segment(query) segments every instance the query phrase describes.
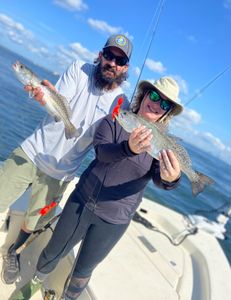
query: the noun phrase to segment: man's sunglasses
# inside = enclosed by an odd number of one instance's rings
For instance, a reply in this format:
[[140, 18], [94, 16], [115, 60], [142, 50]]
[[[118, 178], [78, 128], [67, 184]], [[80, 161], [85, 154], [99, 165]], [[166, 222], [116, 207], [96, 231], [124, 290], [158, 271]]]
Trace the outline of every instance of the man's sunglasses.
[[149, 97], [151, 101], [156, 102], [160, 101], [160, 106], [163, 110], [168, 111], [172, 106], [173, 105], [171, 101], [163, 99], [158, 93], [159, 92], [154, 91], [150, 91], [149, 93]]
[[115, 63], [119, 66], [125, 66], [128, 62], [128, 58], [123, 56], [117, 56], [112, 53], [109, 49], [104, 49], [102, 53], [103, 56], [106, 60], [111, 61], [114, 59], [115, 59]]

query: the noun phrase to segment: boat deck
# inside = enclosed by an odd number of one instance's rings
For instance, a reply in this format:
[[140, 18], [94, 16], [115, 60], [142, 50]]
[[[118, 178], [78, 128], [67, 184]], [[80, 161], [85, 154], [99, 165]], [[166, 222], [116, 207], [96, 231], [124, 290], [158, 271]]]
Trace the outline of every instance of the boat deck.
[[[228, 262], [216, 239], [207, 233], [201, 232], [189, 237], [180, 246], [173, 246], [166, 237], [157, 232], [150, 230], [133, 220], [126, 233], [107, 258], [98, 266], [93, 275], [87, 290], [81, 295], [80, 300], [139, 300], [167, 300], [229, 300], [231, 293], [231, 274]], [[40, 235], [35, 241], [24, 250], [21, 256], [21, 280], [13, 285], [6, 285], [0, 281], [0, 299], [8, 299], [14, 290], [19, 288], [29, 280], [33, 274], [39, 254], [51, 236], [51, 229]], [[154, 226], [172, 236], [184, 230], [183, 216], [173, 211], [151, 201], [144, 199], [141, 206], [148, 212], [141, 215], [148, 219]], [[46, 288], [54, 289], [59, 300], [64, 283], [73, 263], [78, 247], [76, 247], [57, 267], [50, 275], [45, 284]], [[12, 208], [9, 228], [7, 232], [0, 232], [0, 244], [4, 253], [16, 236], [23, 218], [23, 212]], [[42, 292], [38, 291], [31, 299], [36, 300], [43, 300]], [[72, 183], [65, 195], [63, 202], [74, 187], [74, 183]]]

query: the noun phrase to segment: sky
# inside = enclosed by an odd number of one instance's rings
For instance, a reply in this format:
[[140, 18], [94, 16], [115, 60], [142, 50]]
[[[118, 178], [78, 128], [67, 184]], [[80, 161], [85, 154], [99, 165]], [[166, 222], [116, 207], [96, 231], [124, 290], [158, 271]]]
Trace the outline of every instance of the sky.
[[133, 94], [138, 80], [155, 80], [162, 76], [171, 76], [176, 79], [180, 87], [179, 99], [184, 106], [184, 112], [173, 121], [171, 128], [172, 132], [186, 141], [231, 164], [231, 100], [228, 94], [228, 88], [231, 84], [231, 41], [231, 0], [196, 0], [192, 1], [178, 0], [144, 0], [140, 1], [126, 0], [119, 0], [112, 2], [104, 0], [39, 0], [1, 0], [0, 5], [0, 44], [44, 67], [55, 73], [61, 74], [74, 59], [82, 59], [89, 62], [93, 62], [109, 36], [113, 34], [122, 33], [126, 35], [132, 40], [134, 48], [129, 69], [129, 77], [123, 88], [130, 98]]

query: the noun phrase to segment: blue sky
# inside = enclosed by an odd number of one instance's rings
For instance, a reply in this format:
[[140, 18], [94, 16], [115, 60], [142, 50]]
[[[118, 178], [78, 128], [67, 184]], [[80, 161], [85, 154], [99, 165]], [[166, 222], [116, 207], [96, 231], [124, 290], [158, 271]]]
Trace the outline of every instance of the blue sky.
[[[160, 1], [153, 0], [131, 1], [118, 0], [114, 2], [96, 0], [92, 1], [84, 0], [32, 0], [2, 0], [0, 6], [0, 44], [30, 59], [34, 62], [60, 74], [76, 58], [93, 61], [109, 35], [116, 33], [124, 33], [132, 39], [134, 46], [133, 55], [130, 64], [129, 79], [124, 88], [128, 95], [132, 94], [147, 51], [154, 25], [157, 19], [155, 15]], [[143, 70], [141, 74], [141, 79], [153, 80], [165, 75], [171, 75], [177, 80], [181, 88], [180, 99], [184, 105], [218, 74], [231, 65], [231, 45], [230, 41], [231, 31], [231, 0], [205, 0], [201, 1], [165, 0], [159, 23]], [[231, 84], [231, 68], [186, 106], [183, 114], [176, 118], [171, 130], [186, 141], [196, 145], [231, 164], [231, 114], [231, 101], [227, 90]]]

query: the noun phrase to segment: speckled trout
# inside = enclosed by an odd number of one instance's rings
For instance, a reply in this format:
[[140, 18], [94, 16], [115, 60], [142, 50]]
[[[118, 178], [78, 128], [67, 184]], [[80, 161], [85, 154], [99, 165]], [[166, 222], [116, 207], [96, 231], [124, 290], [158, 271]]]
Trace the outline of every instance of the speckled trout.
[[149, 122], [143, 118], [131, 112], [125, 111], [121, 109], [115, 117], [119, 123], [126, 131], [130, 133], [136, 128], [143, 125], [147, 128], [152, 130], [153, 137], [151, 141], [151, 150], [147, 152], [154, 158], [158, 159], [158, 154], [161, 150], [165, 149], [169, 149], [173, 151], [179, 162], [181, 170], [187, 176], [191, 183], [193, 196], [195, 196], [202, 192], [206, 186], [215, 183], [212, 179], [205, 175], [199, 172], [192, 169], [192, 164], [189, 155], [183, 146], [177, 143], [177, 138], [169, 134], [164, 129], [162, 125], [158, 123], [153, 123]]
[[18, 61], [12, 65], [14, 71], [16, 75], [20, 82], [24, 85], [29, 85], [33, 87], [33, 88], [40, 87], [44, 94], [43, 99], [46, 102], [45, 107], [48, 113], [54, 117], [56, 122], [63, 121], [65, 128], [65, 137], [68, 139], [79, 136], [79, 133], [75, 127], [70, 120], [71, 116], [71, 110], [68, 102], [65, 97], [58, 93], [52, 90], [48, 87], [41, 84], [42, 80], [39, 79], [31, 70]]

